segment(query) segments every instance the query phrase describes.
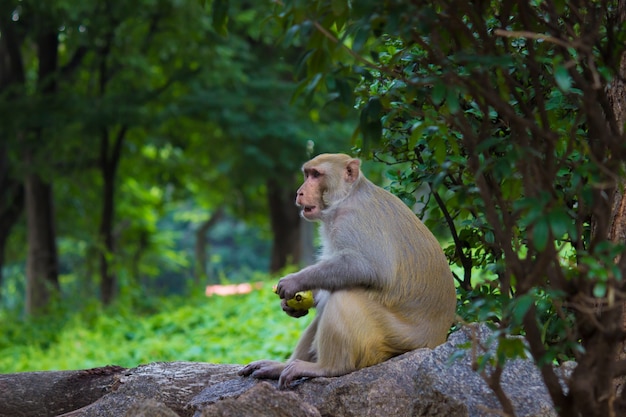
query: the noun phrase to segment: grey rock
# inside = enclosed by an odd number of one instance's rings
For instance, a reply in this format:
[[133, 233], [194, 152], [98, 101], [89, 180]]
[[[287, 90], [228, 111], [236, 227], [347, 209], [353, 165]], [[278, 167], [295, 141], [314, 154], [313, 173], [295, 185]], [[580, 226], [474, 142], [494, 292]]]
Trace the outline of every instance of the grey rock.
[[[244, 377], [208, 386], [189, 403], [196, 408], [196, 417], [219, 415], [214, 413], [221, 401], [227, 401], [229, 413], [223, 415], [236, 415], [239, 406], [240, 415], [257, 414], [263, 412], [262, 416], [283, 416], [282, 412], [262, 407], [270, 400], [283, 401], [283, 396], [290, 393], [289, 402], [293, 400], [292, 393], [298, 396], [297, 404], [307, 411], [300, 415], [311, 416], [310, 405], [322, 416], [443, 416], [450, 417], [461, 416], [482, 417], [503, 415], [502, 408], [495, 395], [479, 373], [473, 369], [474, 358], [486, 354], [494, 354], [497, 344], [493, 333], [485, 324], [467, 326], [451, 335], [446, 343], [434, 349], [421, 349], [407, 353], [380, 364], [338, 378], [320, 378], [299, 380], [289, 391], [278, 391], [275, 381], [259, 382]], [[501, 379], [501, 386], [514, 406], [517, 417], [541, 417], [558, 416], [538, 370], [530, 359], [516, 359], [507, 363]], [[565, 378], [571, 372], [571, 367], [561, 372]], [[257, 405], [254, 414], [249, 410]], [[486, 367], [485, 372], [489, 375], [490, 369]], [[263, 384], [263, 389], [258, 388], [258, 384]]]

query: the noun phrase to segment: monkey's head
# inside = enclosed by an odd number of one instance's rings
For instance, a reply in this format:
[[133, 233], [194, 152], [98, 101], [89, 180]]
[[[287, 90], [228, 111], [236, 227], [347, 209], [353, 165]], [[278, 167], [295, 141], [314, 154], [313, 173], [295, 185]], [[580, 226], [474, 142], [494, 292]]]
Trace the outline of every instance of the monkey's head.
[[301, 216], [307, 220], [312, 221], [320, 220], [324, 211], [343, 199], [348, 195], [354, 183], [361, 177], [360, 166], [360, 161], [344, 154], [322, 154], [303, 164], [304, 184], [297, 190], [296, 205], [302, 209]]

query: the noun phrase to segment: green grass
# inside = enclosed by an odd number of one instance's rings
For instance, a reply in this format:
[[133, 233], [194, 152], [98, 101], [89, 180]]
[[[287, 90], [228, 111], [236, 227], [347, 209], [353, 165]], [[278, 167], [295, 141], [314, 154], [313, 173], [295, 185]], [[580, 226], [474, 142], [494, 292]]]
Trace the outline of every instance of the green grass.
[[81, 369], [113, 364], [128, 367], [158, 361], [194, 361], [243, 364], [256, 359], [271, 359], [284, 360], [289, 356], [302, 332], [315, 313], [299, 319], [290, 318], [282, 312], [278, 298], [271, 290], [272, 284], [266, 283], [263, 288], [244, 295], [183, 298], [179, 297], [159, 300], [144, 300], [141, 308], [119, 304], [104, 311], [95, 305], [78, 313], [63, 313], [35, 320], [18, 320], [0, 316], [0, 373], [27, 371]]

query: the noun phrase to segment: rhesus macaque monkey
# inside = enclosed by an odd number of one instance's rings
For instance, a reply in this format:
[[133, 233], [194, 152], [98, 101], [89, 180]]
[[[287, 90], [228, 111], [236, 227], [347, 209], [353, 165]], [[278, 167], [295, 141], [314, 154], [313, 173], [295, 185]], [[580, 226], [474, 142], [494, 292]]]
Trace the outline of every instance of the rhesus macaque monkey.
[[456, 297], [452, 274], [444, 254], [437, 240], [416, 216], [400, 199], [369, 181], [360, 170], [360, 161], [343, 154], [321, 154], [303, 165], [304, 182], [297, 192], [296, 203], [301, 209], [302, 218], [311, 221], [321, 221], [322, 253], [317, 263], [280, 279], [277, 288], [283, 310], [290, 316], [299, 317], [307, 313], [290, 307], [285, 303], [299, 291], [313, 290], [317, 315], [305, 332], [287, 363], [265, 360], [253, 362], [242, 369], [240, 375], [262, 378], [279, 379], [279, 387], [284, 388], [300, 377], [338, 376], [382, 362], [394, 356], [419, 348], [433, 348], [444, 342], [455, 315]]

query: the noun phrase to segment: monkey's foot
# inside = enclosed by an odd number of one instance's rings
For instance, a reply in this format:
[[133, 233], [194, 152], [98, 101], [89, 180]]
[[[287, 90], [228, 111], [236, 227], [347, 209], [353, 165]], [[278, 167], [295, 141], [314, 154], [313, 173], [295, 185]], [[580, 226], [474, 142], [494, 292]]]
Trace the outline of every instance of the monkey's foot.
[[251, 363], [242, 368], [238, 373], [241, 376], [250, 376], [254, 378], [261, 379], [278, 379], [286, 365], [282, 362], [267, 360], [259, 360]]
[[280, 375], [279, 382], [279, 389], [284, 389], [289, 387], [294, 380], [304, 377], [338, 376], [336, 375], [338, 374], [325, 372], [317, 363], [300, 360], [295, 360], [288, 362]]

